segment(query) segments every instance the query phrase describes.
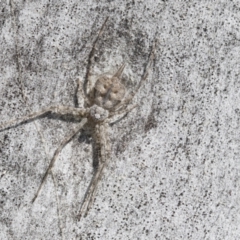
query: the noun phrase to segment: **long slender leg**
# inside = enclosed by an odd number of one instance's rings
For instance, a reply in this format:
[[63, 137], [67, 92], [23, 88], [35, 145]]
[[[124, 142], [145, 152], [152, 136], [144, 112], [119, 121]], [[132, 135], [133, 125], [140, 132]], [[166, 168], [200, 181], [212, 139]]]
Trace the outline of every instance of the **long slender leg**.
[[88, 109], [83, 109], [65, 106], [52, 106], [43, 109], [37, 112], [34, 112], [26, 116], [15, 119], [13, 119], [7, 122], [0, 125], [0, 131], [2, 131], [7, 128], [13, 127], [23, 122], [34, 119], [43, 115], [51, 112], [52, 113], [63, 115], [69, 114], [75, 117], [79, 117], [83, 116], [83, 117], [87, 115]]
[[92, 48], [89, 55], [88, 59], [87, 68], [85, 79], [83, 85], [83, 90], [86, 97], [89, 97], [89, 93], [88, 90], [90, 89], [87, 89], [90, 81], [90, 77], [92, 69], [92, 67], [94, 60], [95, 53], [97, 41], [98, 41], [102, 34], [105, 26], [108, 19], [108, 17], [107, 17], [104, 22], [94, 42], [93, 43]]
[[95, 171], [94, 175], [92, 179], [89, 187], [85, 196], [84, 201], [81, 207], [79, 215], [79, 219], [80, 221], [81, 217], [86, 217], [92, 203], [94, 194], [96, 190], [97, 185], [102, 175], [104, 167], [105, 167], [105, 163], [102, 163], [98, 165], [100, 165]]
[[58, 218], [59, 231], [61, 238], [61, 239], [65, 239], [63, 235], [62, 216], [61, 218], [60, 202], [59, 197], [57, 191], [57, 182], [54, 175], [52, 171], [51, 172], [51, 176], [54, 184], [54, 188], [57, 204], [56, 203]]
[[87, 104], [85, 105], [90, 106], [90, 102], [86, 95], [85, 94], [83, 90], [82, 82], [81, 78], [78, 78], [77, 93], [77, 104], [79, 107], [80, 99], [83, 98], [84, 100], [84, 104]]
[[138, 92], [143, 83], [145, 82], [149, 74], [150, 69], [153, 62], [155, 53], [156, 45], [156, 40], [155, 40], [152, 47], [149, 57], [148, 62], [146, 66], [142, 77], [136, 89], [129, 93], [127, 97], [116, 106], [115, 109], [117, 111], [121, 110], [127, 106], [129, 102], [131, 102], [134, 97]]
[[98, 183], [100, 180], [104, 169], [110, 156], [110, 141], [107, 132], [108, 125], [109, 124], [105, 123], [104, 124], [98, 125], [97, 124], [95, 134], [96, 148], [98, 161], [97, 165], [94, 170], [94, 174], [91, 181], [86, 193], [80, 209], [79, 216], [79, 221], [81, 217], [86, 217], [87, 214], [92, 204], [97, 188]]
[[87, 118], [83, 118], [79, 125], [72, 131], [72, 133], [63, 140], [60, 145], [56, 150], [52, 159], [43, 177], [40, 185], [32, 201], [32, 204], [35, 201], [38, 196], [41, 189], [44, 183], [47, 178], [47, 177], [51, 170], [54, 165], [55, 162], [59, 154], [66, 144], [78, 133], [87, 122]]
[[109, 114], [108, 122], [110, 122], [109, 120], [110, 120], [114, 117], [118, 115], [120, 115], [124, 114], [124, 115], [128, 113], [138, 106], [138, 104], [135, 104], [131, 106], [130, 107], [119, 110], [115, 112], [113, 112]]

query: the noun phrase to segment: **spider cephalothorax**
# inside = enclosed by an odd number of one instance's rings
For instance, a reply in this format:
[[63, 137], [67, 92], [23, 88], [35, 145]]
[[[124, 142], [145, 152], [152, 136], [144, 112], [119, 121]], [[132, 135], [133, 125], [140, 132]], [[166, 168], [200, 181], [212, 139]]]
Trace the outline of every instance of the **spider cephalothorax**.
[[94, 104], [91, 108], [90, 106], [89, 116], [90, 115], [94, 122], [99, 122], [103, 121], [108, 118], [109, 114], [108, 110], [107, 110], [103, 108], [98, 106], [99, 105]]

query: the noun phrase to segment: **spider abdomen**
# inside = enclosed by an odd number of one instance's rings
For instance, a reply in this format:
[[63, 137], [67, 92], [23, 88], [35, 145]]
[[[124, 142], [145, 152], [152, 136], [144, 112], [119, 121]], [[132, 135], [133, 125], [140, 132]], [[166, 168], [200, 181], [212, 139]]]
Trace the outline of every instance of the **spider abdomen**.
[[104, 76], [100, 78], [99, 78], [96, 83], [94, 89], [95, 90], [94, 95], [94, 99], [96, 104], [101, 107], [105, 109], [111, 109], [115, 106], [124, 98], [125, 94], [125, 88], [118, 77], [110, 77]]

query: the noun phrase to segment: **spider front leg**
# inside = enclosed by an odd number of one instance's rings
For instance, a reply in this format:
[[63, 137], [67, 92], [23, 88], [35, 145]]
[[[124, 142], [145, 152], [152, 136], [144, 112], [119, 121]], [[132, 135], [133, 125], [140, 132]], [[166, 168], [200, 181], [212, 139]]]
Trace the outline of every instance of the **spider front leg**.
[[70, 135], [65, 138], [61, 143], [59, 147], [57, 148], [51, 161], [43, 177], [39, 187], [32, 201], [32, 204], [35, 201], [38, 196], [41, 189], [44, 183], [47, 178], [47, 177], [51, 170], [54, 165], [55, 162], [59, 154], [69, 141], [78, 133], [87, 122], [87, 118], [83, 118], [79, 125], [72, 131]]
[[88, 109], [83, 109], [65, 106], [52, 106], [43, 109], [37, 112], [34, 112], [26, 116], [15, 119], [10, 120], [0, 125], [0, 132], [8, 128], [14, 127], [22, 123], [30, 120], [34, 120], [36, 118], [44, 115], [48, 113], [53, 113], [61, 115], [71, 115], [74, 117], [84, 117], [88, 115]]
[[[88, 117], [89, 110], [87, 109], [83, 109], [65, 106], [51, 106], [53, 107], [48, 107], [41, 110], [37, 112], [32, 113], [26, 116], [20, 118], [14, 119], [0, 125], [0, 131], [2, 131], [8, 128], [16, 126], [22, 123], [30, 120], [34, 120], [36, 118], [44, 115], [48, 113], [53, 113], [63, 115], [71, 115], [76, 118], [84, 117]], [[37, 192], [35, 196], [32, 201], [33, 202], [34, 202], [38, 195], [42, 187], [56, 160], [59, 154], [63, 148], [80, 130], [87, 121], [87, 118], [84, 118], [77, 127], [73, 131], [70, 135], [63, 140], [61, 144], [55, 152], [46, 172], [45, 173]]]
[[103, 171], [107, 163], [107, 161], [110, 157], [110, 140], [107, 133], [108, 127], [108, 123], [104, 122], [96, 125], [95, 130], [94, 136], [96, 148], [96, 154], [97, 162], [94, 166], [94, 173], [91, 181], [83, 200], [79, 213], [78, 219], [80, 220], [82, 216], [86, 217], [94, 199], [94, 196], [96, 192], [98, 183], [102, 177]]

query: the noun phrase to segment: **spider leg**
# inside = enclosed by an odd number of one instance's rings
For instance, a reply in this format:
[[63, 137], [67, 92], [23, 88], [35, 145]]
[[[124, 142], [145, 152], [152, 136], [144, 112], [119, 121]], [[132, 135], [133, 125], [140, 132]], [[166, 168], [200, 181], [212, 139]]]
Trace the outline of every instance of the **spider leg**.
[[52, 106], [43, 109], [37, 112], [34, 112], [26, 116], [15, 119], [13, 119], [0, 125], [0, 132], [4, 130], [5, 129], [13, 127], [27, 121], [32, 120], [43, 115], [51, 112], [52, 113], [63, 115], [67, 115], [68, 114], [74, 116], [74, 117], [87, 116], [88, 110], [77, 108], [65, 106]]
[[110, 120], [114, 117], [118, 115], [124, 115], [130, 112], [139, 105], [137, 104], [133, 104], [135, 105], [128, 106], [130, 107], [124, 106], [125, 107], [117, 111], [113, 112], [109, 114], [109, 118], [107, 119], [111, 119]]
[[82, 84], [83, 86], [81, 78], [78, 78], [77, 93], [77, 104], [79, 107], [79, 103], [82, 101], [80, 101], [83, 96], [84, 101], [84, 105], [85, 104], [88, 106], [90, 106], [90, 102], [86, 95], [84, 93], [83, 88]]
[[91, 50], [88, 58], [87, 69], [84, 82], [83, 85], [83, 89], [85, 96], [89, 98], [89, 90], [91, 89], [90, 82], [90, 78], [92, 70], [92, 66], [94, 61], [95, 52], [96, 48], [96, 45], [99, 39], [103, 33], [104, 29], [105, 26], [108, 19], [108, 17], [107, 17], [104, 22], [96, 38], [93, 43], [92, 48]]
[[110, 142], [109, 138], [107, 134], [107, 130], [108, 124], [106, 123], [102, 123], [104, 124], [100, 124], [96, 125], [95, 137], [96, 145], [96, 149], [97, 159], [98, 161], [96, 165], [94, 170], [94, 174], [91, 181], [83, 200], [83, 202], [80, 209], [79, 216], [79, 221], [82, 216], [86, 217], [94, 199], [94, 196], [96, 192], [98, 183], [102, 177], [103, 171], [107, 163], [107, 161], [110, 157]]
[[115, 110], [117, 111], [121, 110], [126, 107], [129, 103], [130, 102], [131, 102], [134, 97], [138, 92], [144, 82], [146, 81], [150, 71], [151, 66], [153, 62], [155, 53], [156, 45], [156, 40], [155, 40], [152, 47], [147, 64], [144, 70], [144, 72], [140, 81], [136, 89], [134, 90], [130, 93], [116, 106], [115, 105]]
[[103, 163], [104, 164], [99, 164], [98, 168], [95, 170], [94, 175], [92, 179], [89, 187], [85, 196], [84, 201], [81, 207], [79, 215], [79, 221], [82, 216], [85, 217], [86, 217], [92, 203], [93, 199], [97, 186], [98, 183], [102, 175], [105, 164]]
[[87, 122], [87, 118], [83, 118], [79, 125], [72, 131], [70, 135], [65, 138], [61, 143], [59, 147], [57, 148], [49, 165], [43, 177], [39, 187], [33, 199], [32, 198], [32, 203], [34, 203], [34, 202], [38, 196], [41, 189], [44, 183], [47, 178], [48, 175], [52, 169], [56, 160], [58, 156], [61, 151], [70, 140], [78, 133]]

